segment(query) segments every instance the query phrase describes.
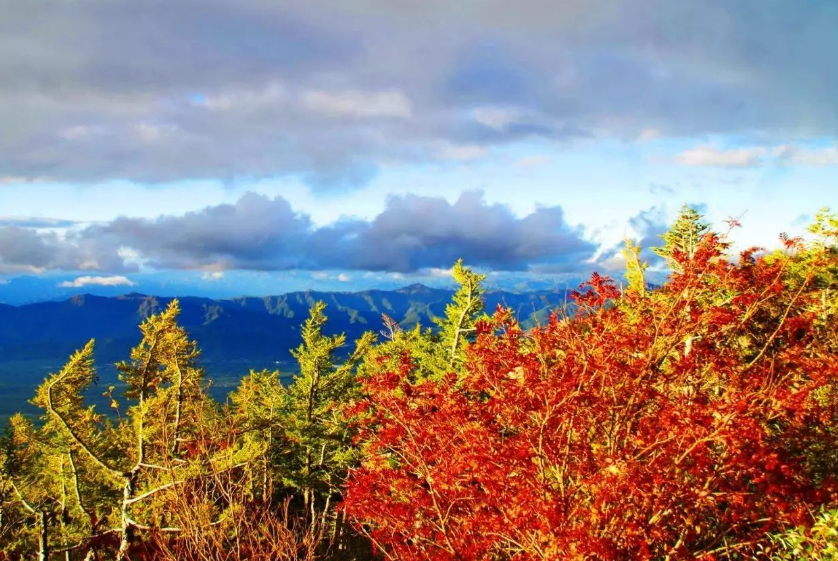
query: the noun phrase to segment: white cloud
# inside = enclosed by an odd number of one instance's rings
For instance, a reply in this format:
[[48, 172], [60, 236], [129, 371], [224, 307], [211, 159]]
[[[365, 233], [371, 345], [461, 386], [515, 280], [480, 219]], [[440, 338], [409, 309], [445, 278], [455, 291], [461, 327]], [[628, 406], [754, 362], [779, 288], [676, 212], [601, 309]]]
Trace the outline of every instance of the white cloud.
[[103, 127], [78, 125], [74, 126], [68, 127], [59, 131], [58, 136], [66, 140], [82, 140], [102, 135], [104, 131]]
[[197, 96], [193, 98], [193, 104], [215, 111], [221, 111], [239, 109], [257, 109], [279, 104], [287, 99], [288, 95], [285, 87], [277, 83], [272, 83], [260, 89], [243, 89], [231, 90], [215, 94]]
[[472, 144], [464, 144], [460, 145], [448, 143], [443, 143], [437, 151], [439, 157], [446, 160], [459, 161], [469, 161], [481, 158], [487, 155], [488, 151], [485, 147]]
[[316, 271], [311, 273], [311, 277], [315, 280], [322, 281], [332, 281], [336, 280], [339, 282], [349, 282], [352, 280], [350, 276], [344, 273], [340, 273], [336, 275], [327, 271]]
[[641, 131], [637, 138], [637, 142], [647, 142], [655, 140], [662, 137], [662, 133], [658, 129], [650, 128], [646, 128]]
[[106, 277], [96, 276], [81, 276], [72, 281], [64, 281], [57, 286], [64, 288], [79, 288], [87, 286], [134, 286], [135, 284], [131, 280], [124, 276], [110, 276]]
[[516, 162], [516, 166], [519, 167], [526, 168], [535, 167], [547, 164], [551, 161], [550, 157], [545, 155], [534, 155], [521, 158]]
[[808, 149], [790, 145], [783, 145], [777, 147], [773, 150], [773, 154], [778, 160], [796, 164], [814, 166], [821, 166], [838, 165], [838, 146], [833, 146], [824, 148]]
[[767, 152], [766, 148], [760, 147], [729, 149], [721, 149], [713, 146], [705, 145], [684, 151], [676, 156], [675, 160], [679, 163], [689, 166], [728, 167], [752, 167], [761, 164]]
[[172, 133], [177, 131], [177, 127], [169, 124], [159, 125], [144, 122], [134, 125], [133, 130], [139, 139], [145, 142], [154, 142], [161, 139], [165, 134]]
[[337, 93], [315, 90], [311, 90], [302, 94], [301, 99], [303, 106], [312, 111], [330, 116], [364, 118], [388, 118], [409, 119], [412, 115], [412, 105], [409, 99], [402, 92], [393, 90], [374, 92], [368, 92], [356, 90], [349, 90]]
[[520, 116], [520, 111], [512, 108], [494, 107], [478, 107], [474, 112], [474, 117], [476, 121], [484, 125], [497, 130], [504, 130], [511, 124], [518, 120]]
[[13, 184], [36, 183], [40, 183], [48, 181], [49, 179], [45, 177], [34, 177], [12, 176], [0, 176], [0, 185]]
[[723, 149], [708, 145], [703, 145], [680, 153], [675, 157], [675, 161], [681, 164], [691, 166], [722, 167], [734, 168], [753, 167], [771, 163], [778, 164], [789, 164], [805, 166], [825, 166], [838, 165], [838, 146], [833, 146], [822, 148], [809, 148], [793, 145], [780, 145], [773, 147], [755, 147], [732, 149]]
[[452, 268], [429, 268], [427, 272], [430, 276], [435, 277], [449, 278], [452, 274]]
[[223, 279], [225, 275], [224, 271], [209, 271], [202, 273], [201, 278], [204, 280], [217, 281]]

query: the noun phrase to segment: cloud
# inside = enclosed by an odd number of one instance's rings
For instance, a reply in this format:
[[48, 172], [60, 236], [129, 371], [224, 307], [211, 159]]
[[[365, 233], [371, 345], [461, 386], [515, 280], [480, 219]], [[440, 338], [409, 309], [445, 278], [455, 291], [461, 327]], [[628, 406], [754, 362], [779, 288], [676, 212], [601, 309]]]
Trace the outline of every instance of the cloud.
[[678, 163], [689, 166], [700, 166], [734, 168], [753, 167], [760, 165], [767, 152], [765, 148], [760, 147], [732, 149], [722, 149], [712, 146], [701, 146], [679, 153], [675, 159]]
[[674, 187], [660, 183], [653, 182], [649, 184], [648, 190], [651, 194], [656, 195], [669, 196], [674, 195], [675, 191]]
[[136, 284], [124, 276], [110, 276], [106, 277], [94, 276], [81, 276], [72, 281], [66, 281], [62, 282], [57, 286], [64, 288], [79, 288], [87, 286], [105, 286], [109, 287], [122, 286], [133, 286]]
[[[670, 226], [667, 216], [662, 206], [655, 206], [648, 209], [641, 211], [629, 218], [625, 236], [641, 248], [640, 258], [651, 266], [652, 270], [661, 268], [665, 265], [663, 259], [651, 250], [662, 245], [661, 236], [668, 231]], [[596, 259], [596, 264], [605, 271], [613, 273], [623, 273], [626, 263], [622, 253], [625, 243], [621, 242], [611, 247], [601, 247]]]
[[76, 221], [61, 219], [45, 217], [13, 216], [0, 216], [0, 227], [7, 226], [17, 226], [23, 228], [66, 228], [78, 224]]
[[541, 166], [550, 163], [551, 159], [548, 155], [534, 155], [521, 158], [517, 161], [515, 165], [522, 168], [528, 168]]
[[298, 267], [300, 263], [300, 250], [308, 238], [312, 225], [309, 217], [295, 212], [287, 201], [280, 197], [272, 199], [249, 192], [234, 204], [224, 204], [177, 216], [165, 216], [155, 219], [118, 218], [110, 223], [90, 227], [81, 235], [88, 239], [111, 240], [114, 244], [132, 249], [149, 261], [150, 266], [160, 269], [186, 269], [215, 271], [233, 269], [266, 270], [285, 270]]
[[772, 147], [763, 146], [733, 149], [723, 149], [709, 145], [701, 146], [682, 152], [675, 157], [675, 161], [684, 165], [733, 168], [755, 167], [767, 164], [781, 164], [805, 166], [827, 166], [838, 165], [838, 146], [819, 148], [805, 146], [785, 144]]
[[460, 161], [469, 161], [478, 159], [486, 156], [488, 152], [486, 148], [482, 146], [472, 144], [462, 145], [454, 145], [449, 143], [445, 143], [439, 147], [437, 152], [440, 158], [445, 160]]
[[637, 137], [637, 142], [650, 142], [658, 139], [662, 137], [662, 134], [660, 130], [652, 128], [643, 128]]
[[308, 109], [322, 114], [341, 117], [368, 118], [388, 118], [409, 119], [412, 115], [412, 107], [410, 101], [402, 92], [394, 91], [372, 92], [364, 92], [353, 90], [334, 93], [322, 91], [309, 91], [304, 93], [302, 97], [303, 105]]
[[[0, 170], [16, 182], [39, 178], [86, 183], [123, 179], [161, 183], [180, 179], [297, 176], [322, 188], [358, 186], [384, 162], [433, 162], [453, 156], [438, 146], [472, 147], [471, 152], [530, 139], [564, 140], [593, 135], [621, 140], [712, 135], [761, 136], [770, 144], [835, 135], [838, 125], [834, 104], [838, 73], [832, 54], [838, 50], [838, 13], [829, 2], [790, 3], [779, 0], [710, 4], [701, 0], [616, 2], [597, 7], [584, 0], [538, 0], [469, 2], [365, 0], [337, 3], [326, 0], [178, 0], [59, 2], [46, 12], [30, 1], [0, 0], [0, 75], [12, 77], [0, 93]], [[709, 155], [716, 165], [753, 165], [753, 156]]]
[[54, 232], [40, 232], [33, 228], [28, 228], [16, 225], [0, 226], [0, 274], [21, 273], [38, 273], [49, 270], [79, 271], [88, 270], [105, 270], [115, 272], [131, 270], [131, 266], [126, 265], [118, 253], [119, 247], [106, 240], [74, 233], [62, 237]]
[[134, 262], [158, 270], [200, 270], [213, 280], [228, 270], [276, 271], [309, 270], [318, 278], [330, 271], [344, 272], [335, 279], [346, 283], [349, 271], [371, 271], [403, 273], [447, 268], [461, 256], [471, 265], [507, 271], [521, 271], [540, 266], [559, 271], [577, 270], [597, 249], [578, 228], [567, 224], [561, 207], [540, 207], [527, 216], [518, 217], [505, 205], [486, 203], [481, 192], [465, 192], [453, 203], [441, 198], [410, 195], [389, 198], [383, 211], [370, 220], [344, 218], [317, 228], [308, 215], [295, 211], [286, 199], [247, 193], [234, 204], [223, 204], [176, 216], [164, 216], [154, 219], [121, 217], [109, 222], [92, 224], [60, 238], [55, 234], [12, 226], [0, 228], [0, 271], [90, 270], [105, 273], [119, 273], [136, 269]]
[[514, 108], [498, 107], [479, 107], [474, 111], [475, 120], [479, 123], [491, 128], [499, 130], [504, 130], [519, 119], [520, 115], [520, 111]]
[[810, 166], [831, 166], [838, 165], [838, 146], [834, 146], [823, 148], [804, 148], [797, 146], [787, 145], [783, 145], [773, 149], [773, 155], [781, 162]]
[[452, 204], [441, 198], [411, 195], [390, 198], [384, 211], [370, 221], [345, 220], [319, 229], [313, 233], [307, 246], [307, 254], [330, 263], [334, 268], [399, 272], [404, 273], [432, 267], [448, 267], [460, 256], [470, 264], [500, 270], [525, 270], [532, 266], [543, 265], [571, 269], [578, 267], [581, 261], [593, 254], [595, 246], [584, 238], [580, 230], [566, 224], [561, 207], [540, 207], [531, 214], [518, 218], [505, 205], [487, 204], [480, 192], [465, 192]]

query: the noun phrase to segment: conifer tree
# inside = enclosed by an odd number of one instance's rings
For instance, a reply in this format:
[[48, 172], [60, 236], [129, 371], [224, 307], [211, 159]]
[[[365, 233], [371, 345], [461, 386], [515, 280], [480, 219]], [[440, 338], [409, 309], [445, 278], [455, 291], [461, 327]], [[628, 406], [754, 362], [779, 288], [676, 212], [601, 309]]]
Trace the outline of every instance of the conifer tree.
[[325, 303], [319, 301], [314, 304], [302, 329], [302, 344], [292, 352], [299, 365], [300, 372], [288, 389], [283, 415], [285, 426], [286, 453], [281, 455], [285, 462], [286, 483], [301, 490], [305, 507], [311, 518], [311, 524], [325, 521], [338, 495], [347, 469], [355, 459], [357, 452], [351, 444], [351, 434], [342, 407], [358, 391], [354, 373], [355, 367], [375, 340], [374, 334], [367, 332], [357, 341], [355, 350], [340, 364], [336, 354], [344, 347], [346, 339], [344, 334], [329, 336], [324, 334], [323, 329], [326, 324]]
[[412, 382], [418, 382], [429, 379], [440, 379], [453, 372], [458, 374], [462, 372], [463, 359], [467, 345], [473, 338], [477, 321], [483, 316], [484, 304], [483, 295], [485, 291], [481, 284], [485, 277], [465, 267], [461, 259], [453, 265], [452, 274], [458, 286], [452, 301], [446, 306], [445, 315], [434, 319], [439, 331], [417, 324], [413, 329], [403, 330], [387, 316], [383, 316], [385, 340], [371, 349], [365, 358], [362, 372], [378, 371], [384, 363], [393, 372], [400, 371], [400, 362], [403, 357], [409, 357], [414, 367], [409, 372]]
[[230, 416], [236, 424], [235, 430], [242, 435], [237, 440], [240, 455], [251, 458], [248, 464], [253, 473], [252, 479], [255, 483], [252, 492], [254, 496], [259, 496], [268, 508], [272, 504], [277, 468], [276, 459], [281, 447], [283, 423], [282, 412], [287, 399], [286, 388], [282, 385], [279, 371], [262, 370], [250, 372], [230, 395], [231, 409]]
[[462, 362], [464, 355], [463, 351], [469, 336], [475, 332], [475, 326], [477, 318], [484, 308], [484, 302], [482, 298], [485, 291], [480, 284], [485, 280], [485, 275], [476, 274], [471, 269], [464, 266], [462, 259], [458, 259], [452, 269], [452, 276], [459, 286], [451, 302], [446, 307], [445, 317], [434, 319], [439, 327], [443, 348], [448, 349], [448, 366], [453, 366]]
[[646, 286], [645, 273], [648, 268], [648, 264], [641, 259], [640, 254], [642, 248], [627, 238], [622, 253], [626, 260], [626, 272], [625, 274], [629, 289], [640, 294], [645, 294], [646, 290]]
[[18, 517], [18, 527], [16, 532], [0, 530], [0, 535], [7, 534], [3, 549], [10, 553], [32, 552], [36, 551], [39, 561], [48, 559], [55, 538], [51, 534], [61, 513], [60, 494], [56, 489], [57, 478], [51, 473], [54, 468], [49, 447], [44, 445], [43, 439], [31, 422], [18, 413], [10, 419], [3, 442], [2, 464], [2, 483], [5, 501], [4, 510], [13, 504], [17, 507], [16, 512], [9, 509], [9, 518]]
[[662, 247], [653, 248], [654, 252], [665, 259], [667, 264], [672, 270], [677, 271], [681, 269], [679, 262], [684, 259], [677, 256], [682, 255], [688, 261], [693, 258], [701, 242], [710, 231], [709, 225], [703, 221], [703, 215], [686, 204], [681, 209], [678, 217], [671, 227], [662, 237], [664, 243]]
[[[91, 518], [108, 521], [102, 528], [118, 527], [119, 538], [118, 561], [126, 560], [137, 530], [146, 530], [166, 524], [166, 508], [153, 509], [157, 493], [180, 485], [189, 478], [200, 477], [200, 469], [181, 452], [184, 446], [193, 443], [205, 414], [210, 414], [202, 389], [203, 372], [196, 364], [199, 350], [176, 321], [180, 308], [176, 299], [161, 313], [150, 317], [141, 325], [142, 341], [131, 352], [131, 360], [116, 365], [127, 388], [123, 396], [132, 403], [116, 425], [84, 402], [83, 393], [96, 377], [93, 362], [93, 341], [74, 354], [61, 371], [52, 375], [38, 388], [34, 402], [46, 411], [44, 430], [68, 459], [74, 458], [72, 470], [76, 473], [82, 470], [103, 489]], [[138, 522], [134, 513], [140, 504], [147, 519]], [[213, 470], [225, 469], [223, 465], [212, 465]]]

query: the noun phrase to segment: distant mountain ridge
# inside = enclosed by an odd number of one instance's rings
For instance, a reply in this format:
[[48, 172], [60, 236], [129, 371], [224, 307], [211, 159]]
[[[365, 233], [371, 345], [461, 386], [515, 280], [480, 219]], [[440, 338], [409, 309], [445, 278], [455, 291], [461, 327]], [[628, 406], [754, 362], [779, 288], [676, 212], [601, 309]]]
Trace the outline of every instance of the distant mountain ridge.
[[[308, 309], [317, 299], [326, 302], [329, 319], [328, 332], [345, 332], [350, 342], [368, 330], [378, 332], [381, 328], [381, 314], [388, 314], [408, 329], [418, 323], [431, 327], [433, 317], [442, 315], [454, 291], [415, 284], [394, 290], [368, 290], [357, 292], [333, 292], [299, 291], [276, 296], [217, 299], [198, 297], [181, 297], [181, 323], [202, 348], [204, 362], [273, 363], [290, 360], [289, 350], [300, 343], [299, 327], [307, 316]], [[63, 359], [91, 338], [97, 339], [97, 360], [111, 362], [127, 358], [128, 351], [139, 339], [138, 325], [146, 317], [163, 309], [173, 298], [133, 293], [114, 297], [79, 295], [66, 300], [41, 302], [18, 306], [0, 305], [0, 362], [14, 360], [43, 360], [51, 362]], [[502, 291], [488, 291], [485, 298], [487, 310], [492, 311], [499, 303], [512, 308], [526, 325], [545, 318], [551, 310], [564, 304], [568, 295], [567, 290], [545, 290], [521, 294]]]

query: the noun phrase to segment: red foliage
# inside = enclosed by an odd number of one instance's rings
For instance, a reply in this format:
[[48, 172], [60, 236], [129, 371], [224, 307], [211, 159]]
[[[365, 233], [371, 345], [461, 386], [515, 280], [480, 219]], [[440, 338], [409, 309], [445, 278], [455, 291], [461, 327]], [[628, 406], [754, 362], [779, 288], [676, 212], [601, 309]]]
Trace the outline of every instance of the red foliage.
[[480, 324], [464, 375], [411, 384], [412, 358], [405, 355], [400, 372], [379, 372], [364, 380], [362, 437], [367, 452], [362, 466], [351, 474], [343, 505], [350, 518], [391, 558], [403, 560], [576, 559], [711, 559], [753, 554], [767, 532], [803, 521], [808, 509], [836, 498], [835, 469], [818, 451], [835, 449], [836, 402], [820, 395], [838, 379], [835, 322], [821, 323], [823, 289], [809, 276], [790, 272], [792, 257], [770, 260], [747, 253], [737, 265], [721, 259], [718, 240], [710, 237], [691, 259], [681, 256], [682, 272], [651, 294], [621, 293], [606, 279], [597, 275], [576, 298], [583, 312], [567, 320], [554, 316], [547, 325], [525, 334], [507, 311], [499, 310], [491, 321]]

